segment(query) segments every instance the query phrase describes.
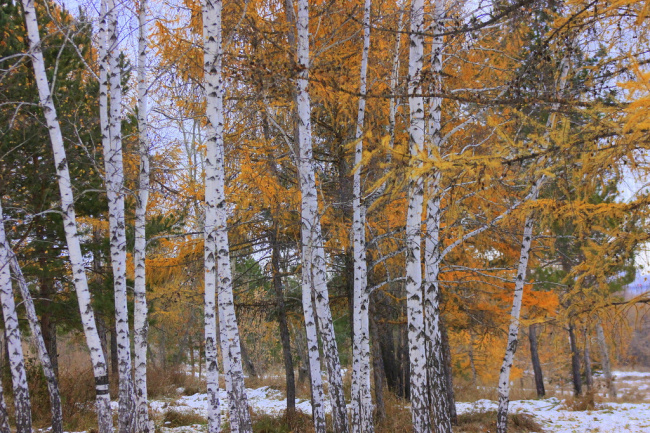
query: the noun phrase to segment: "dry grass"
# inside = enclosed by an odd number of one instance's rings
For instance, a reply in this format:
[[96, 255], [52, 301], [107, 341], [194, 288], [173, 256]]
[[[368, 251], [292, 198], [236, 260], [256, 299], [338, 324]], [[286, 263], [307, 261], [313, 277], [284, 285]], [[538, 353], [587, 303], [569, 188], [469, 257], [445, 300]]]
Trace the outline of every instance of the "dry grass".
[[406, 432], [412, 430], [411, 414], [408, 401], [401, 398], [389, 391], [385, 389], [384, 394], [386, 417], [377, 421], [376, 426], [376, 433], [383, 433]]
[[[277, 366], [268, 370], [263, 374], [261, 374], [256, 377], [249, 377], [245, 379], [246, 388], [258, 388], [264, 386], [268, 386], [281, 392], [286, 398], [286, 382], [284, 370], [281, 366]], [[303, 381], [302, 383], [298, 381], [298, 375], [296, 371], [295, 379], [296, 397], [302, 399], [311, 399], [310, 385], [308, 380]]]
[[164, 412], [160, 423], [165, 427], [172, 428], [177, 427], [197, 425], [203, 425], [207, 424], [207, 420], [202, 416], [192, 411], [181, 411], [171, 408]]
[[589, 411], [597, 409], [597, 397], [594, 391], [589, 391], [584, 394], [578, 397], [572, 396], [565, 398], [562, 406], [568, 410], [575, 411]]
[[[459, 433], [480, 433], [496, 431], [496, 421], [497, 415], [496, 411], [489, 411], [485, 412], [471, 412], [458, 416], [458, 426], [454, 426], [454, 432]], [[508, 414], [508, 433], [515, 433], [543, 432], [542, 427], [536, 422], [532, 416], [525, 414]]]
[[311, 417], [299, 411], [295, 411], [291, 413], [286, 412], [278, 416], [274, 416], [263, 414], [252, 414], [253, 428], [253, 433], [313, 433], [314, 429]]
[[197, 377], [193, 377], [185, 372], [180, 365], [154, 367], [153, 365], [149, 365], [147, 369], [147, 385], [149, 398], [159, 398], [173, 396], [178, 394], [177, 389], [183, 388], [183, 394], [188, 395], [192, 395], [200, 392], [204, 392], [205, 388], [204, 381], [199, 380]]

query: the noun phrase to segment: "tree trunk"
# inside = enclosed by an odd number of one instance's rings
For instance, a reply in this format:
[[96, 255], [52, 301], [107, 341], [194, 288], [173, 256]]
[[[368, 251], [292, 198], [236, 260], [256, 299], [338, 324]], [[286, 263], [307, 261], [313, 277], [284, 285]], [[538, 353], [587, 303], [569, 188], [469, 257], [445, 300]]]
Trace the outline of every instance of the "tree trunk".
[[443, 317], [441, 315], [440, 322], [442, 341], [443, 367], [444, 377], [446, 385], [446, 394], [449, 410], [449, 416], [452, 425], [458, 425], [458, 418], [456, 409], [454, 388], [453, 387], [453, 378], [452, 361], [451, 348], [450, 346], [447, 327]]
[[[528, 216], [525, 222], [518, 269], [516, 277], [513, 304], [511, 312], [511, 322], [509, 327], [508, 340], [507, 346], [502, 366], [500, 372], [498, 384], [499, 404], [497, 414], [497, 433], [506, 433], [507, 429], [507, 418], [509, 402], [510, 380], [510, 373], [518, 343], [519, 323], [520, 313], [529, 257], [533, 231], [533, 218]], [[542, 177], [533, 185], [533, 191], [532, 198], [536, 200]]]
[[[53, 367], [41, 329], [38, 318], [30, 291], [18, 262], [15, 256], [6, 242], [5, 244], [6, 250], [11, 260], [11, 269], [18, 284], [32, 335], [33, 335], [39, 358], [47, 384], [50, 402], [52, 418], [52, 431], [55, 433], [63, 433], [62, 418], [62, 410], [60, 393], [56, 373]], [[2, 210], [0, 205], [0, 218], [2, 218]]]
[[384, 398], [384, 389], [386, 381], [385, 368], [383, 360], [382, 352], [378, 327], [376, 320], [376, 314], [374, 306], [375, 303], [371, 299], [370, 306], [370, 310], [369, 325], [370, 335], [372, 342], [372, 350], [373, 372], [375, 392], [375, 414], [378, 420], [382, 420], [386, 418], [386, 412]]
[[[319, 328], [329, 380], [329, 391], [332, 407], [332, 416], [334, 431], [342, 433], [348, 433], [347, 411], [343, 389], [340, 362], [329, 302], [328, 288], [326, 282], [326, 261], [319, 217], [314, 163], [312, 154], [311, 109], [308, 85], [310, 62], [309, 39], [309, 0], [299, 0], [297, 19], [297, 62], [300, 71], [297, 78], [297, 101], [299, 140], [299, 180], [301, 191], [301, 211], [302, 219], [301, 230], [303, 245], [303, 280], [307, 274], [311, 284], [307, 285], [303, 284], [303, 291], [308, 291], [313, 288], [316, 312], [319, 322]], [[309, 351], [318, 350], [312, 346], [314, 336], [308, 336]], [[312, 363], [311, 370], [312, 382], [318, 373]], [[307, 308], [306, 297], [303, 293], [303, 309]], [[306, 314], [305, 321], [310, 321]], [[321, 427], [317, 424], [317, 431]]]
[[[406, 286], [409, 354], [410, 364], [410, 394], [413, 431], [417, 433], [427, 433], [431, 431], [429, 396], [427, 385], [427, 366], [424, 307], [421, 265], [421, 225], [423, 206], [424, 185], [422, 177], [409, 178], [408, 193], [408, 205], [406, 225]], [[412, 0], [411, 7], [410, 47], [409, 54], [408, 87], [410, 115], [409, 142], [411, 162], [410, 167], [412, 171], [421, 166], [419, 159], [424, 147], [425, 120], [424, 115], [424, 100], [422, 96], [421, 72], [423, 67], [424, 47], [424, 0]]]
[[596, 325], [597, 337], [598, 344], [601, 352], [602, 364], [604, 374], [606, 383], [608, 388], [608, 393], [610, 398], [616, 399], [617, 395], [616, 391], [616, 387], [614, 383], [614, 379], [612, 375], [611, 365], [609, 356], [609, 352], [603, 328], [599, 319]]
[[31, 407], [25, 363], [22, 347], [21, 337], [12, 286], [10, 271], [10, 255], [7, 247], [4, 226], [4, 218], [1, 205], [0, 206], [0, 299], [1, 303], [8, 349], [8, 356], [13, 386], [16, 429], [17, 433], [32, 433], [32, 420]]
[[[52, 368], [56, 377], [58, 378], [58, 356], [57, 337], [56, 322], [53, 314], [49, 311], [46, 311], [41, 314], [40, 323], [40, 327], [46, 350], [49, 355]], [[45, 278], [41, 280], [39, 296], [42, 298], [50, 300], [52, 296], [56, 291], [51, 278]]]
[[[136, 412], [135, 417], [135, 429], [137, 433], [150, 433], [150, 426], [148, 412], [147, 375], [148, 323], [148, 310], [146, 296], [146, 215], [149, 193], [150, 174], [149, 159], [149, 129], [148, 116], [149, 108], [148, 97], [147, 60], [148, 17], [147, 0], [139, 0], [139, 14], [138, 62], [137, 66], [138, 82], [138, 125], [140, 162], [135, 217], [134, 274], [134, 362], [135, 370], [134, 379]], [[192, 352], [192, 376], [194, 371], [193, 352], [193, 347], [189, 347]]]
[[[119, 63], [120, 50], [117, 29], [117, 12], [115, 0], [103, 0], [102, 4], [104, 13], [99, 20], [105, 22], [104, 32], [100, 32], [100, 113], [105, 173], [105, 181], [109, 212], [110, 252], [113, 275], [115, 308], [115, 324], [119, 382], [119, 398], [118, 429], [120, 433], [133, 433], [135, 429], [135, 399], [132, 374], [131, 349], [127, 298], [126, 255], [126, 234], [123, 183], [124, 177], [122, 150], [121, 120], [122, 90], [121, 86], [122, 72]], [[107, 90], [109, 103], [105, 100]]]
[[468, 348], [468, 355], [470, 367], [472, 374], [472, 385], [477, 388], [478, 384], [478, 378], [476, 366], [474, 356], [474, 333], [470, 331], [470, 340]]
[[240, 336], [241, 355], [244, 368], [247, 374], [251, 377], [257, 378], [258, 376], [255, 369], [255, 366], [248, 353], [247, 346], [244, 340]]
[[534, 374], [537, 396], [539, 398], [543, 398], [545, 395], [545, 389], [544, 385], [543, 374], [539, 357], [538, 348], [538, 324], [533, 324], [529, 326], [529, 340], [530, 344], [531, 360]]
[[[203, 28], [204, 44], [204, 80], [206, 88], [206, 114], [209, 121], [209, 133], [206, 148], [205, 173], [206, 171], [205, 190], [206, 213], [205, 217], [206, 309], [211, 308], [214, 286], [218, 289], [218, 306], [220, 338], [229, 407], [231, 432], [244, 433], [253, 431], [244, 382], [239, 333], [234, 304], [228, 235], [224, 161], [224, 122], [223, 101], [224, 83], [222, 75], [222, 36], [221, 23], [222, 1], [204, 2]], [[211, 392], [215, 392], [218, 385], [213, 383]], [[216, 423], [209, 429], [219, 428]], [[206, 324], [206, 340], [208, 336], [208, 328]]]
[[569, 324], [568, 329], [572, 363], [572, 379], [574, 392], [574, 396], [578, 397], [578, 396], [582, 395], [582, 383], [580, 371], [580, 356], [577, 345], [576, 337], [573, 324], [570, 320]]
[[108, 389], [108, 380], [105, 358], [102, 351], [96, 326], [94, 314], [90, 301], [90, 296], [77, 229], [74, 207], [74, 198], [61, 130], [53, 103], [45, 69], [36, 15], [33, 0], [22, 0], [32, 63], [39, 93], [39, 99], [43, 110], [50, 135], [61, 198], [64, 228], [73, 275], [73, 279], [78, 300], [84, 332], [91, 357], [96, 386], [98, 421], [99, 433], [109, 433], [113, 430]]
[[355, 139], [356, 139], [353, 180], [353, 218], [352, 231], [354, 258], [353, 325], [353, 358], [351, 392], [351, 430], [355, 433], [370, 433], [374, 432], [373, 412], [370, 381], [369, 308], [369, 296], [367, 284], [367, 260], [365, 232], [366, 212], [365, 206], [362, 200], [361, 167], [363, 152], [363, 140], [366, 100], [368, 59], [370, 44], [370, 12], [371, 4], [370, 0], [365, 0], [364, 4], [363, 25], [363, 45], [360, 72], [360, 96], [359, 100]]
[[111, 370], [112, 377], [115, 377], [119, 375], [119, 364], [118, 353], [117, 344], [118, 346], [117, 337], [117, 332], [114, 325], [110, 329], [110, 344], [111, 348], [110, 352]]
[[584, 363], [585, 377], [586, 381], [585, 381], [588, 391], [591, 391], [593, 387], [593, 378], [591, 366], [590, 349], [590, 339], [587, 326], [584, 326], [584, 339], [585, 343], [584, 350]]
[[290, 333], [287, 320], [286, 306], [284, 300], [284, 288], [282, 282], [280, 264], [280, 247], [278, 243], [277, 234], [278, 226], [274, 224], [273, 230], [270, 234], [271, 247], [272, 251], [271, 262], [273, 288], [275, 292], [276, 304], [278, 311], [278, 323], [282, 347], [285, 371], [286, 389], [286, 398], [287, 410], [292, 413], [295, 409], [295, 401], [296, 397], [294, 367], [291, 350]]
[[9, 422], [9, 418], [7, 410], [6, 401], [5, 403], [4, 393], [1, 381], [0, 382], [0, 433], [11, 433]]

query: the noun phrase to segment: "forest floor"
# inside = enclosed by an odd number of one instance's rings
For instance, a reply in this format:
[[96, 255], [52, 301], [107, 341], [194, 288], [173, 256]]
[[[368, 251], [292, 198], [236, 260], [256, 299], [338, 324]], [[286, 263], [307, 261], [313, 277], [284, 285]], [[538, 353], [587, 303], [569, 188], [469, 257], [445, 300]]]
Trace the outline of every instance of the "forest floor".
[[[541, 431], [549, 433], [609, 433], [628, 432], [633, 433], [650, 432], [650, 373], [631, 371], [627, 372], [617, 371], [615, 375], [619, 398], [615, 401], [610, 401], [596, 392], [577, 399], [568, 395], [568, 390], [556, 389], [549, 385], [549, 394], [556, 395], [545, 399], [515, 400], [510, 403], [510, 413], [522, 415], [534, 420], [541, 429], [527, 428], [517, 431]], [[207, 395], [200, 393], [174, 398], [152, 401], [151, 408], [156, 416], [159, 430], [166, 433], [190, 433], [206, 431], [205, 421]], [[255, 414], [279, 417], [284, 412], [285, 404], [283, 392], [270, 386], [262, 386], [247, 389], [251, 408]], [[457, 402], [457, 409], [461, 418], [483, 413], [495, 413], [498, 404], [495, 400], [480, 399], [472, 402]], [[306, 414], [311, 414], [310, 402], [305, 399], [298, 399], [296, 405], [298, 410]], [[408, 406], [398, 400], [392, 400], [386, 404], [397, 406], [402, 417], [407, 416]], [[476, 432], [489, 431], [487, 426], [467, 428], [458, 428], [459, 432]], [[597, 391], [603, 391], [603, 384], [597, 379], [596, 387]], [[225, 392], [221, 392], [221, 400], [225, 402]], [[273, 429], [263, 429], [262, 431], [277, 431]], [[258, 383], [263, 383], [265, 378], [261, 378]], [[387, 409], [394, 412], [395, 406]], [[388, 431], [397, 431], [395, 426]]]

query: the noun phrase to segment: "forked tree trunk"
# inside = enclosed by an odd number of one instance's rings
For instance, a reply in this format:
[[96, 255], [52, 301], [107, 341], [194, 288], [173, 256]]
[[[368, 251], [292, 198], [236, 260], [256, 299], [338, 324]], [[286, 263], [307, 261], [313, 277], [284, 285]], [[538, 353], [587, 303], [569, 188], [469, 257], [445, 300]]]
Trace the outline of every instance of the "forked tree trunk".
[[[147, 0], [139, 0], [139, 30], [138, 49], [139, 53], [137, 69], [138, 77], [138, 122], [140, 163], [138, 179], [138, 186], [135, 215], [134, 278], [134, 361], [135, 371], [134, 380], [136, 404], [136, 433], [150, 433], [148, 410], [147, 369], [148, 329], [146, 290], [146, 215], [149, 193], [150, 172], [149, 161], [149, 130], [148, 115], [149, 105], [148, 96], [147, 59], [148, 17]], [[195, 348], [191, 347], [192, 355]], [[194, 361], [191, 368], [194, 369]]]
[[[423, 207], [424, 183], [422, 177], [409, 178], [408, 191], [408, 205], [406, 225], [406, 286], [409, 354], [410, 364], [410, 394], [413, 430], [417, 433], [426, 433], [431, 432], [429, 396], [428, 390], [424, 308], [421, 265], [421, 223]], [[413, 170], [422, 165], [418, 159], [424, 148], [425, 121], [421, 79], [424, 53], [424, 0], [411, 0], [411, 18], [408, 81], [409, 107], [410, 111], [409, 142], [411, 162], [409, 167]]]
[[615, 386], [612, 374], [611, 365], [609, 356], [609, 352], [603, 328], [600, 320], [596, 323], [597, 339], [601, 354], [601, 362], [603, 367], [603, 371], [608, 389], [608, 393], [610, 398], [616, 399], [617, 395]]
[[366, 100], [368, 59], [370, 44], [370, 14], [371, 4], [370, 0], [365, 0], [363, 19], [363, 45], [360, 72], [360, 96], [359, 100], [355, 139], [356, 139], [353, 180], [353, 220], [352, 231], [354, 259], [353, 306], [353, 358], [351, 392], [351, 403], [352, 407], [351, 422], [351, 431], [355, 433], [374, 433], [373, 413], [370, 380], [369, 309], [369, 296], [367, 284], [366, 242], [365, 235], [366, 210], [362, 199], [361, 168], [363, 153], [363, 140]]
[[4, 218], [1, 205], [0, 206], [0, 299], [4, 321], [5, 333], [7, 341], [8, 357], [10, 368], [14, 398], [14, 413], [17, 433], [32, 433], [32, 420], [31, 407], [25, 363], [22, 347], [21, 337], [12, 286], [10, 271], [10, 264], [11, 258], [7, 247], [4, 226]]
[[[309, 39], [309, 0], [298, 0], [297, 29], [297, 61], [299, 69], [296, 92], [297, 98], [299, 149], [298, 167], [301, 192], [301, 212], [302, 218], [301, 231], [303, 244], [303, 309], [309, 309], [307, 298], [311, 298], [311, 294], [304, 293], [313, 289], [316, 313], [319, 321], [319, 328], [328, 375], [333, 425], [335, 432], [345, 433], [348, 431], [347, 412], [341, 374], [341, 369], [331, 313], [326, 278], [326, 261], [319, 217], [314, 162], [312, 157], [311, 108], [308, 85], [310, 62]], [[310, 336], [308, 331], [308, 340], [312, 378], [320, 373], [315, 370], [316, 366], [311, 360], [314, 351], [319, 350], [313, 344], [315, 335]], [[306, 284], [305, 275], [311, 280], [311, 284]], [[305, 322], [309, 321], [306, 311]]]
[[539, 357], [538, 348], [538, 324], [531, 324], [529, 327], [529, 339], [532, 365], [534, 374], [537, 396], [539, 398], [543, 398], [545, 395], [545, 390], [543, 378], [543, 373]]
[[[30, 291], [17, 259], [9, 247], [8, 243], [4, 242], [11, 261], [11, 269], [18, 284], [25, 309], [31, 332], [33, 336], [39, 358], [47, 384], [49, 396], [52, 419], [52, 431], [55, 433], [63, 433], [62, 418], [62, 410], [60, 393], [56, 373], [52, 364], [43, 335]], [[0, 206], [0, 219], [2, 211]]]
[[108, 379], [105, 359], [101, 346], [94, 315], [91, 304], [91, 299], [77, 230], [73, 191], [60, 127], [53, 102], [45, 69], [36, 15], [33, 0], [22, 0], [32, 63], [39, 93], [39, 98], [47, 124], [53, 149], [54, 158], [61, 198], [64, 228], [71, 264], [74, 284], [77, 295], [85, 337], [90, 353], [96, 385], [98, 422], [99, 433], [109, 433], [113, 431], [108, 385]]
[[[104, 0], [106, 4], [101, 8], [106, 14], [99, 19], [105, 22], [105, 31], [100, 33], [100, 61], [102, 65], [100, 81], [100, 111], [104, 159], [106, 192], [108, 197], [111, 264], [113, 273], [115, 308], [115, 325], [117, 345], [119, 383], [119, 398], [118, 429], [120, 433], [131, 433], [135, 431], [135, 399], [132, 374], [131, 352], [126, 281], [126, 235], [123, 185], [124, 179], [121, 126], [121, 110], [122, 98], [119, 38], [117, 31], [117, 8], [114, 0]], [[108, 104], [105, 95], [108, 89]]]
[[[218, 306], [220, 338], [230, 415], [230, 427], [232, 432], [245, 433], [253, 431], [244, 382], [239, 334], [234, 305], [227, 225], [227, 209], [226, 205], [223, 131], [224, 125], [223, 99], [224, 87], [222, 72], [222, 39], [221, 20], [222, 4], [220, 0], [207, 0], [204, 4], [204, 78], [206, 89], [206, 113], [210, 126], [210, 132], [207, 142], [205, 168], [206, 173], [205, 188], [206, 205], [205, 228], [206, 290], [206, 310], [212, 306], [215, 283], [218, 290]], [[208, 337], [208, 326], [206, 321], [206, 340]], [[211, 388], [215, 391], [216, 385], [212, 384]], [[217, 274], [215, 274], [215, 261]]]

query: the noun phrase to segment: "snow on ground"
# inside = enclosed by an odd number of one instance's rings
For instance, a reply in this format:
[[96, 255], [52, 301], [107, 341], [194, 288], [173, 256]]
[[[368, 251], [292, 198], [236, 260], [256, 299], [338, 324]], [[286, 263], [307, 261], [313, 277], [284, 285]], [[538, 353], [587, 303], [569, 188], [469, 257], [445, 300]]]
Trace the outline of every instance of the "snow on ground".
[[[598, 410], [588, 411], [570, 411], [563, 407], [562, 401], [556, 398], [551, 398], [542, 400], [527, 400], [511, 401], [509, 409], [511, 413], [525, 413], [534, 417], [548, 433], [643, 433], [650, 432], [650, 404], [646, 403], [635, 404], [627, 403], [612, 403], [600, 404]], [[480, 400], [473, 403], [457, 403], [457, 409], [459, 413], [492, 411], [496, 411], [498, 403], [490, 400]]]
[[[617, 433], [621, 432], [638, 433], [650, 432], [650, 403], [608, 403], [600, 404], [598, 410], [588, 411], [570, 411], [563, 406], [562, 401], [556, 398], [540, 400], [529, 400], [511, 401], [510, 406], [511, 413], [525, 413], [533, 416], [543, 427], [546, 433]], [[279, 414], [285, 409], [285, 400], [280, 392], [265, 386], [257, 389], [247, 389], [250, 404], [257, 413]], [[161, 413], [169, 409], [181, 411], [193, 411], [206, 417], [207, 394], [196, 394], [191, 396], [184, 396], [173, 402], [155, 401], [151, 403], [152, 410]], [[497, 402], [486, 400], [480, 400], [473, 403], [457, 403], [458, 413], [493, 411], [497, 410]], [[165, 430], [169, 432], [182, 433], [202, 431], [205, 427], [191, 426]], [[309, 402], [305, 400], [298, 400], [297, 408], [306, 413], [311, 413]], [[220, 392], [220, 397], [225, 404], [225, 392]], [[222, 410], [226, 411], [225, 405], [222, 405]]]

